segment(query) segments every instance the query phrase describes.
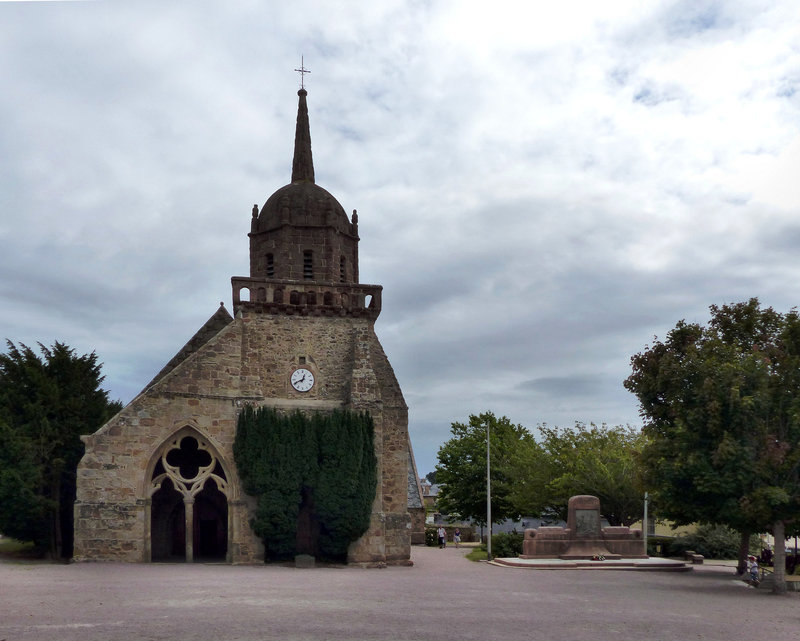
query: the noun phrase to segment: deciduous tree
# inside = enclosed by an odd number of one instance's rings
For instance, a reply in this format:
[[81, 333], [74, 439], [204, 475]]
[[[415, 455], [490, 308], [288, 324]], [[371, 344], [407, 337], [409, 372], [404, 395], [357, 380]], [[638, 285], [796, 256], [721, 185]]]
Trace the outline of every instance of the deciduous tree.
[[701, 522], [726, 524], [743, 533], [771, 529], [775, 539], [775, 592], [785, 591], [784, 568], [785, 557], [784, 540], [788, 529], [796, 531], [800, 510], [800, 318], [795, 310], [782, 314], [761, 306], [755, 297], [747, 302], [710, 308], [711, 318], [707, 326], [680, 321], [663, 342], [658, 341], [632, 358], [632, 373], [624, 385], [638, 397], [649, 443], [644, 448], [645, 481], [654, 494], [660, 514], [679, 523]]
[[490, 436], [492, 521], [497, 522], [520, 516], [509, 497], [514, 479], [511, 478], [512, 458], [522, 456], [524, 451], [537, 447], [531, 434], [522, 426], [513, 424], [506, 416], [498, 418], [491, 411], [477, 415], [470, 415], [468, 423], [455, 422], [451, 424], [451, 438], [439, 448], [436, 478], [440, 486], [437, 504], [442, 513], [459, 514], [463, 518], [469, 518], [485, 526], [487, 518], [487, 429]]
[[588, 493], [598, 497], [603, 515], [611, 525], [630, 525], [642, 518], [643, 494], [639, 457], [645, 439], [641, 432], [629, 426], [586, 425], [578, 421], [573, 428], [563, 429], [556, 427], [538, 426], [540, 451], [532, 451], [514, 459], [517, 468], [513, 475], [518, 481], [513, 484], [511, 500], [523, 514], [537, 514], [565, 520], [569, 497]]
[[642, 517], [643, 497], [639, 458], [644, 436], [632, 427], [576, 424], [574, 428], [564, 429], [539, 426], [539, 437], [535, 438], [525, 427], [511, 424], [506, 417], [496, 418], [492, 412], [471, 416], [468, 424], [452, 423], [451, 438], [439, 449], [437, 475], [440, 486], [438, 504], [443, 513], [454, 513], [482, 524], [486, 522], [486, 444], [487, 426], [491, 434], [492, 521], [526, 515], [565, 520], [569, 498], [577, 494], [591, 494], [599, 497], [603, 514], [611, 525], [629, 525]]

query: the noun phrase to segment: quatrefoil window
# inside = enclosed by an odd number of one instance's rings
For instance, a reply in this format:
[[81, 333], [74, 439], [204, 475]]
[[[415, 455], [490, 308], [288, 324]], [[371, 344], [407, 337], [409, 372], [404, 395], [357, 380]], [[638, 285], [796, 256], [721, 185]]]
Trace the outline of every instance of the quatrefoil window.
[[169, 450], [166, 456], [166, 462], [174, 468], [178, 468], [180, 477], [185, 481], [189, 481], [195, 478], [198, 474], [201, 468], [209, 466], [213, 459], [209, 452], [204, 450], [200, 450], [197, 440], [191, 437], [185, 437], [181, 440], [179, 449], [173, 449]]
[[228, 496], [227, 479], [220, 460], [206, 441], [190, 435], [175, 437], [164, 446], [153, 471], [151, 483], [151, 494], [159, 489], [162, 483], [169, 479], [176, 490], [185, 497], [195, 497], [205, 486], [210, 479], [220, 492]]

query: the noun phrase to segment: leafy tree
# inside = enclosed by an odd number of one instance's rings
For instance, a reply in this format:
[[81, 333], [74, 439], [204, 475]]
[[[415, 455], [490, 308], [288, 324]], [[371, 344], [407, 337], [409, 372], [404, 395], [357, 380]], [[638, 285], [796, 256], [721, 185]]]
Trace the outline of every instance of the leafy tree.
[[95, 353], [79, 356], [65, 344], [57, 342], [49, 348], [39, 344], [42, 357], [28, 347], [7, 341], [8, 352], [0, 355], [0, 435], [3, 445], [0, 457], [0, 531], [13, 537], [34, 542], [39, 550], [52, 556], [68, 558], [72, 555], [73, 523], [72, 514], [76, 491], [76, 468], [85, 450], [79, 435], [93, 433], [122, 407], [119, 402], [109, 402], [108, 393], [99, 387], [104, 379]]
[[624, 385], [638, 397], [648, 439], [643, 454], [645, 484], [652, 490], [660, 514], [681, 524], [694, 522], [726, 524], [742, 533], [743, 551], [750, 532], [771, 529], [775, 539], [775, 592], [784, 592], [785, 535], [797, 530], [800, 514], [800, 320], [795, 309], [783, 315], [770, 308], [761, 308], [757, 298], [739, 304], [710, 307], [711, 318], [707, 327], [680, 321], [663, 342], [658, 341], [632, 358], [632, 373]]
[[430, 472], [425, 475], [426, 480], [432, 485], [437, 484], [437, 475], [435, 470], [431, 472]]
[[639, 456], [645, 437], [632, 427], [576, 424], [572, 430], [539, 426], [539, 438], [535, 439], [527, 429], [489, 412], [478, 416], [472, 415], [468, 424], [452, 423], [451, 437], [439, 450], [437, 472], [440, 483], [439, 505], [443, 512], [454, 512], [484, 525], [486, 518], [486, 430], [488, 424], [492, 437], [492, 521], [518, 517], [524, 514], [566, 520], [569, 497], [579, 494], [591, 494], [599, 497], [603, 514], [612, 525], [629, 525], [641, 518], [643, 495]]
[[514, 458], [517, 469], [512, 476], [520, 481], [513, 483], [510, 499], [522, 514], [540, 514], [566, 521], [569, 497], [587, 493], [598, 497], [603, 515], [611, 525], [629, 525], [641, 519], [643, 506], [643, 493], [639, 457], [645, 438], [641, 432], [629, 426], [586, 425], [579, 422], [571, 430], [538, 426], [540, 450], [530, 450]]
[[451, 424], [451, 438], [439, 448], [436, 470], [437, 479], [440, 485], [438, 505], [443, 513], [458, 514], [463, 518], [470, 518], [482, 525], [486, 524], [487, 464], [487, 428], [490, 434], [492, 522], [521, 516], [510, 500], [511, 488], [513, 484], [511, 459], [532, 448], [538, 448], [532, 436], [524, 427], [512, 424], [507, 417], [497, 418], [491, 411], [478, 415], [470, 415], [468, 424], [456, 422]]

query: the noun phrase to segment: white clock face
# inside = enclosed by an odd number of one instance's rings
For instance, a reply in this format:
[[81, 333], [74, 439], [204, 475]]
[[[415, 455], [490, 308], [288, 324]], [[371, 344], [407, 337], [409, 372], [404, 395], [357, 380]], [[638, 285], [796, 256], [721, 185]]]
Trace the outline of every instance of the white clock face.
[[292, 374], [290, 380], [292, 385], [297, 391], [306, 392], [310, 390], [314, 384], [314, 375], [308, 369], [302, 368], [298, 368]]

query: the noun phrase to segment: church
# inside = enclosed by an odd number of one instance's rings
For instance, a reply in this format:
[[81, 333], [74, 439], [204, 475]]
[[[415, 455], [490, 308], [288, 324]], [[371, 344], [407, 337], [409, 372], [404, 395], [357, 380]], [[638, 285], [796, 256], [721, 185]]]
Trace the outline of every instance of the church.
[[359, 283], [359, 225], [356, 210], [349, 217], [335, 197], [315, 183], [306, 90], [300, 88], [291, 182], [273, 193], [261, 208], [252, 207], [249, 237], [250, 275], [232, 278], [232, 316], [223, 304], [152, 380], [121, 412], [92, 435], [84, 436], [85, 452], [77, 471], [74, 560], [263, 563], [265, 546], [250, 527], [257, 501], [243, 490], [233, 455], [238, 416], [245, 407], [270, 407], [278, 412], [329, 413], [339, 409], [368, 413], [373, 420], [377, 483], [367, 531], [347, 551], [347, 563], [370, 566], [410, 563], [410, 543], [424, 541], [424, 510], [408, 429], [408, 409], [391, 365], [373, 329], [381, 310], [382, 286]]

